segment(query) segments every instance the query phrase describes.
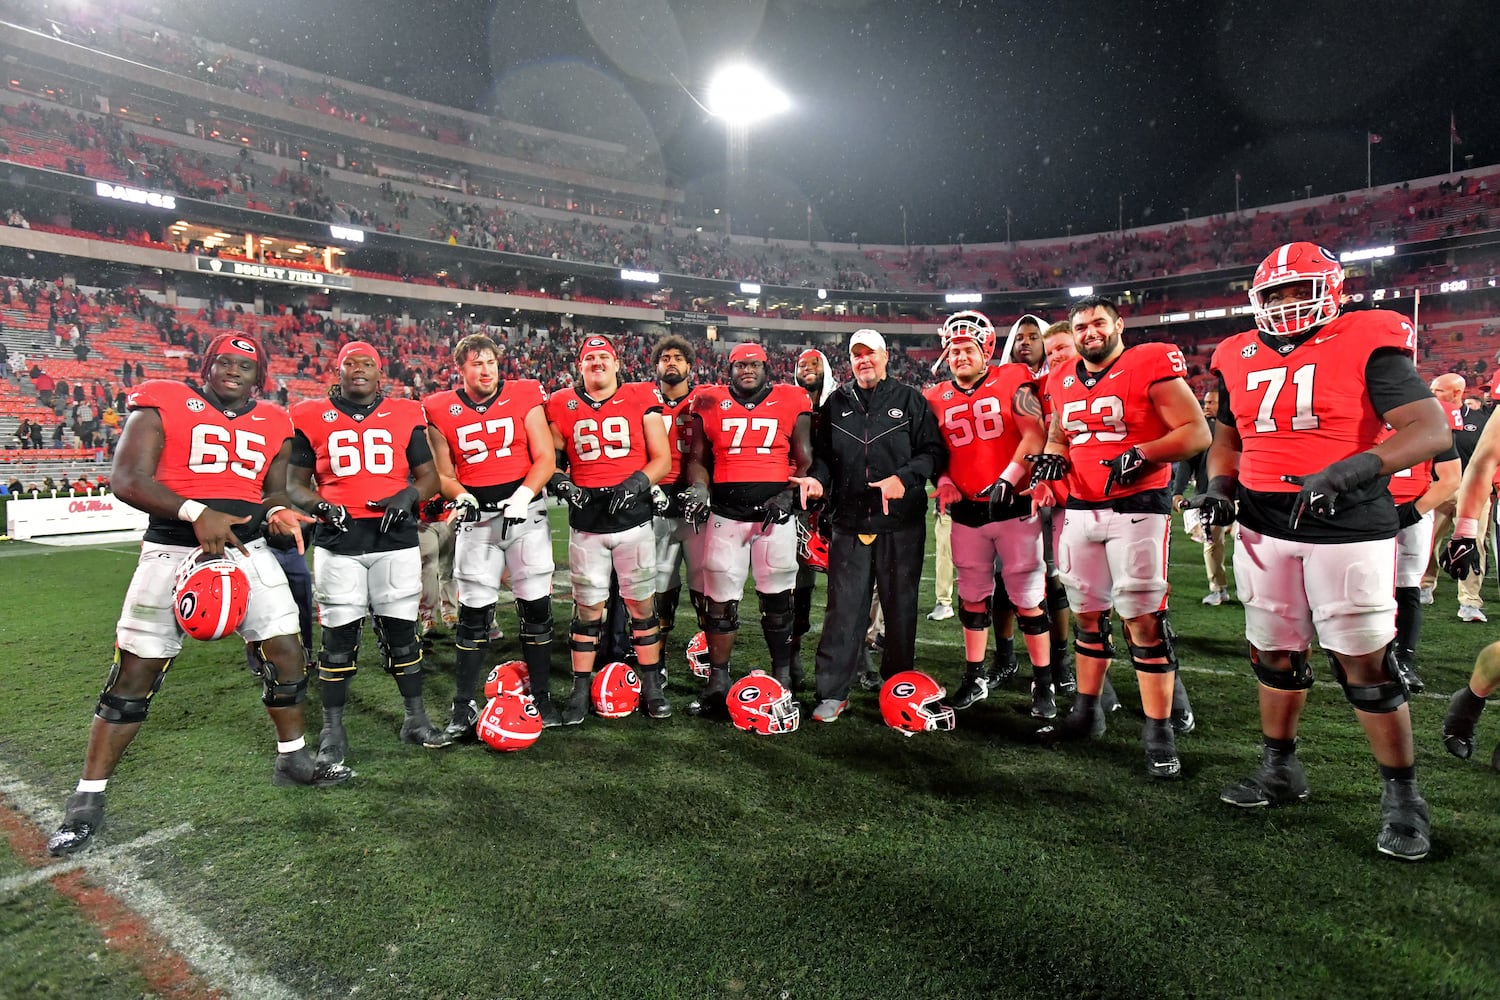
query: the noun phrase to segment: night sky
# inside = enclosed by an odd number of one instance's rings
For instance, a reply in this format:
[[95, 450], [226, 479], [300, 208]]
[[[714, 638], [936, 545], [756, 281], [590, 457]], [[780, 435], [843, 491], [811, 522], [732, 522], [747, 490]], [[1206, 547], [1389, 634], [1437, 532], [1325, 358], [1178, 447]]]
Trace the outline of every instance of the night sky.
[[524, 3], [475, 0], [263, 0], [243, 4], [161, 5], [150, 16], [173, 23], [195, 16], [199, 33], [289, 62], [438, 102], [615, 141], [648, 151], [661, 175], [713, 206], [725, 197], [725, 129], [698, 106], [712, 68], [733, 55], [755, 62], [792, 95], [793, 111], [752, 131], [732, 184], [736, 231], [802, 237], [810, 205], [814, 238], [901, 243], [903, 205], [910, 242], [990, 241], [1016, 239], [1113, 229], [1158, 223], [1234, 209], [1237, 171], [1243, 207], [1359, 188], [1366, 182], [1366, 133], [1382, 137], [1371, 151], [1374, 184], [1437, 174], [1448, 169], [1450, 109], [1463, 144], [1454, 148], [1456, 169], [1494, 162], [1500, 137], [1500, 39], [1489, 0], [1422, 3], [1208, 0], [1203, 3], [975, 0], [530, 0]]

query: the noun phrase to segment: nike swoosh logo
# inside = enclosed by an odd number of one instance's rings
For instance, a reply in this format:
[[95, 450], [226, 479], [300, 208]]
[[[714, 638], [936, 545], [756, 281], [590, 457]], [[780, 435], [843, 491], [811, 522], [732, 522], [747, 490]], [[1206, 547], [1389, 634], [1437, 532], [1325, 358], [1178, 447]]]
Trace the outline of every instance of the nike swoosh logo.
[[1143, 517], [1141, 518], [1134, 518], [1130, 519], [1130, 524], [1136, 524], [1144, 522], [1147, 519]]
[[1122, 371], [1114, 371], [1109, 374], [1108, 378], [1112, 379], [1118, 377], [1125, 373]]
[[380, 411], [375, 414], [376, 417], [387, 417], [392, 414], [388, 411]]
[[772, 401], [767, 401], [764, 405], [768, 407], [776, 404], [780, 401], [774, 400], [770, 400]]
[[255, 416], [253, 415], [249, 418], [253, 421], [263, 421], [268, 419], [262, 416]]
[[848, 416], [852, 414], [852, 411], [842, 411], [840, 416]]
[[1330, 339], [1330, 337], [1318, 337], [1313, 340], [1313, 344], [1320, 344]]

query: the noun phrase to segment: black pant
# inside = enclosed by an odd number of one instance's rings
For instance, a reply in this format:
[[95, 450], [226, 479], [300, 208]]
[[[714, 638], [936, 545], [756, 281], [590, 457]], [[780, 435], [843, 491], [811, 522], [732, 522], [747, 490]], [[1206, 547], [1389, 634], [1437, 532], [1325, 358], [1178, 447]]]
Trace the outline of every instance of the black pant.
[[830, 544], [827, 607], [815, 663], [818, 700], [846, 700], [860, 663], [860, 654], [869, 623], [872, 591], [878, 593], [885, 619], [885, 642], [881, 673], [886, 678], [913, 668], [921, 574], [925, 552], [926, 522], [920, 521], [877, 535], [868, 546], [858, 536], [835, 526]]

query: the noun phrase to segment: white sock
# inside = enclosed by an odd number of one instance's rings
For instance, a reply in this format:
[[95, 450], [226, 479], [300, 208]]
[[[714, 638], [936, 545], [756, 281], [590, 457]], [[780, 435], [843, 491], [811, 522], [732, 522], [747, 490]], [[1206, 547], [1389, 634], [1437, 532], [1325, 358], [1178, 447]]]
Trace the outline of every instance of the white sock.
[[288, 741], [277, 741], [277, 747], [278, 753], [292, 753], [300, 750], [304, 748], [306, 744], [305, 738], [300, 736], [295, 739]]
[[94, 780], [80, 779], [76, 788], [76, 792], [89, 793], [104, 792], [109, 779], [100, 779]]

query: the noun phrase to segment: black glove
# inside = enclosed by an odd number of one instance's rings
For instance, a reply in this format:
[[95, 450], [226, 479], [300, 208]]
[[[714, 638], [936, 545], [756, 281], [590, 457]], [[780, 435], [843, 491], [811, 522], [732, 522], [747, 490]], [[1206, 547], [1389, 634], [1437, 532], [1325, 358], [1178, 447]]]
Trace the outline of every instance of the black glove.
[[1482, 570], [1479, 549], [1475, 538], [1456, 536], [1451, 537], [1439, 557], [1439, 563], [1443, 570], [1456, 580], [1462, 580], [1473, 574], [1479, 574]]
[[1054, 481], [1063, 479], [1071, 469], [1071, 463], [1067, 455], [1046, 453], [1026, 456], [1027, 461], [1033, 463], [1030, 487], [1034, 488], [1038, 483]]
[[989, 512], [992, 517], [1010, 508], [1014, 503], [1017, 496], [1016, 489], [1016, 484], [1013, 484], [1002, 475], [992, 484], [979, 494], [987, 499]]
[[1399, 528], [1404, 529], [1422, 520], [1423, 514], [1417, 511], [1415, 500], [1399, 504], [1396, 506]]
[[611, 489], [608, 511], [611, 515], [617, 514], [633, 504], [644, 495], [648, 495], [651, 488], [650, 480], [641, 470], [631, 473], [623, 482]]
[[796, 490], [788, 489], [780, 492], [771, 498], [763, 505], [764, 517], [762, 524], [763, 530], [775, 525], [785, 523], [793, 518], [797, 503], [798, 495]]
[[1370, 452], [1361, 452], [1353, 456], [1333, 463], [1318, 473], [1306, 476], [1282, 475], [1282, 481], [1301, 487], [1288, 520], [1289, 529], [1295, 531], [1303, 517], [1310, 513], [1317, 517], [1329, 519], [1335, 518], [1340, 508], [1341, 495], [1373, 481], [1381, 474], [1381, 458]]
[[379, 533], [385, 534], [399, 526], [412, 516], [415, 505], [420, 498], [418, 492], [414, 487], [409, 486], [388, 497], [367, 502], [367, 509], [384, 511], [379, 527]]
[[1100, 464], [1110, 469], [1104, 487], [1104, 495], [1108, 497], [1116, 485], [1128, 486], [1140, 476], [1148, 463], [1139, 447], [1135, 446], [1109, 460], [1101, 460]]
[[1183, 509], [1193, 509], [1199, 512], [1202, 524], [1206, 527], [1223, 527], [1233, 523], [1237, 515], [1234, 495], [1236, 491], [1236, 480], [1229, 476], [1219, 476], [1211, 480], [1205, 491], [1196, 495], [1183, 503]]
[[701, 530], [701, 526], [707, 521], [710, 513], [709, 494], [705, 487], [700, 484], [693, 484], [681, 492], [679, 499], [682, 506], [683, 518], [691, 523], [696, 531]]
[[340, 533], [346, 533], [350, 526], [350, 517], [346, 507], [342, 505], [335, 505], [324, 501], [317, 504], [313, 512], [320, 522], [333, 528]]
[[582, 509], [588, 502], [590, 498], [588, 493], [569, 479], [566, 474], [559, 472], [553, 475], [549, 482], [548, 488], [551, 493], [574, 509]]
[[437, 520], [440, 516], [446, 505], [440, 493], [422, 504], [421, 515], [428, 520]]

